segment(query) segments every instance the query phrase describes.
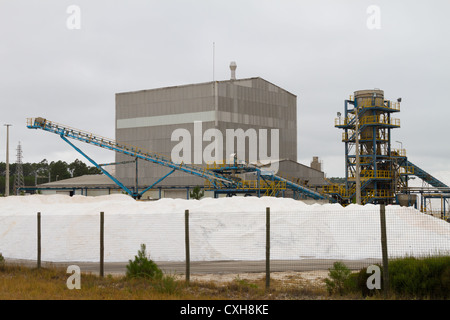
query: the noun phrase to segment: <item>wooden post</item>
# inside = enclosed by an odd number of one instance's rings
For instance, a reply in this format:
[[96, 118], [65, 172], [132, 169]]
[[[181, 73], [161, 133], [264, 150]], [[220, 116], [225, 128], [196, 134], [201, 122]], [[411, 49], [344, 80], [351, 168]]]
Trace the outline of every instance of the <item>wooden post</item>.
[[39, 211], [37, 214], [37, 268], [40, 269], [41, 267], [41, 214]]
[[190, 250], [189, 231], [189, 210], [185, 210], [185, 242], [186, 262], [186, 282], [189, 283], [190, 281]]
[[266, 289], [270, 289], [270, 209], [268, 206], [266, 209]]
[[389, 282], [388, 261], [387, 238], [386, 222], [385, 209], [385, 204], [381, 204], [380, 207], [380, 212], [381, 234], [382, 255], [383, 273], [383, 289], [385, 296], [387, 296], [389, 291]]
[[104, 212], [100, 212], [100, 277], [104, 277]]

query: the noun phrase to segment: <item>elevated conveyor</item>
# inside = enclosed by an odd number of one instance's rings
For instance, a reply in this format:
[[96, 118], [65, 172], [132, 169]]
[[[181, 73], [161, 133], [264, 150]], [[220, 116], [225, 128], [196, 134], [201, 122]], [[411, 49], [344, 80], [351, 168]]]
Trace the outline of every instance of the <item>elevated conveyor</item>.
[[[262, 171], [258, 168], [246, 165], [232, 166], [222, 167], [214, 170], [190, 164], [176, 163], [162, 155], [145, 150], [141, 148], [123, 143], [88, 132], [50, 121], [41, 117], [27, 119], [27, 127], [30, 129], [39, 129], [59, 135], [63, 140], [71, 146], [116, 183], [116, 184], [133, 197], [138, 198], [145, 192], [153, 187], [175, 171], [181, 171], [205, 179], [210, 189], [232, 193], [236, 191], [244, 192], [250, 190], [264, 189], [266, 195], [276, 196], [281, 188], [289, 189], [295, 192], [301, 193], [308, 197], [319, 200], [328, 199], [328, 196], [321, 194], [294, 182], [266, 171]], [[69, 139], [75, 140], [99, 147], [164, 166], [172, 169], [169, 173], [138, 194], [137, 190], [132, 191], [110, 174], [106, 170], [69, 141]], [[253, 170], [264, 181], [255, 183], [253, 187], [249, 186], [248, 182], [237, 179], [229, 173], [234, 173], [239, 170], [248, 172]]]
[[430, 185], [436, 188], [449, 188], [447, 185], [431, 175], [424, 170], [420, 168], [416, 165], [409, 161], [406, 158], [404, 162], [407, 169], [408, 174], [413, 175], [421, 179]]
[[84, 156], [92, 163], [128, 193], [136, 198], [140, 196], [132, 191], [111, 175], [94, 161], [86, 155], [78, 148], [71, 143], [67, 138], [79, 141], [124, 154], [170, 168], [172, 174], [175, 170], [191, 174], [209, 181], [215, 186], [219, 187], [221, 185], [232, 189], [237, 183], [228, 177], [219, 175], [206, 169], [189, 164], [178, 164], [173, 162], [162, 155], [144, 150], [144, 149], [118, 142], [114, 140], [96, 135], [92, 133], [70, 127], [38, 117], [39, 118], [32, 118], [27, 120], [27, 127], [31, 129], [39, 129], [59, 135], [65, 141]]
[[267, 180], [271, 180], [284, 183], [286, 184], [286, 188], [296, 192], [302, 193], [303, 194], [310, 198], [317, 200], [327, 199], [324, 195], [292, 181], [287, 179], [280, 176], [267, 173], [261, 173], [261, 176], [267, 179]]

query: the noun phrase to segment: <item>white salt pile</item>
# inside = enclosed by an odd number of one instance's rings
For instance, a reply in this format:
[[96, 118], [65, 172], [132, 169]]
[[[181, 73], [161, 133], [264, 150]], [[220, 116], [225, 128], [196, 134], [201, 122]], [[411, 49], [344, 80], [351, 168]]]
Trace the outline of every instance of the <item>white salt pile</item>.
[[[152, 259], [156, 261], [183, 261], [185, 257], [185, 210], [189, 210], [190, 243], [191, 261], [238, 260], [264, 260], [265, 254], [266, 207], [271, 208], [271, 259], [352, 259], [381, 258], [379, 206], [373, 205], [360, 206], [352, 205], [345, 208], [337, 204], [311, 205], [293, 199], [262, 197], [205, 198], [201, 200], [163, 199], [156, 201], [136, 201], [125, 195], [114, 195], [95, 197], [55, 195], [35, 195], [29, 196], [0, 198], [0, 251], [5, 258], [24, 259], [37, 259], [37, 212], [41, 212], [42, 238], [42, 260], [55, 262], [70, 261], [99, 261], [100, 211], [105, 213], [105, 261], [126, 262], [137, 254], [141, 243], [145, 243]], [[396, 206], [386, 206], [388, 250], [390, 256], [450, 254], [450, 223], [421, 213], [415, 209]]]

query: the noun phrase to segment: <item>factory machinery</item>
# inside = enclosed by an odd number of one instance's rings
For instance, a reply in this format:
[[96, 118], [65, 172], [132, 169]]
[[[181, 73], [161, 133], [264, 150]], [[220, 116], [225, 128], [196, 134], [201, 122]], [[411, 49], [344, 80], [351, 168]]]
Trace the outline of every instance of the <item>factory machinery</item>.
[[[345, 145], [345, 155], [346, 175], [344, 184], [331, 184], [323, 187], [323, 193], [331, 195], [340, 203], [345, 205], [356, 201], [358, 196], [361, 204], [371, 203], [402, 204], [412, 204], [415, 200], [414, 193], [421, 195], [421, 210], [425, 212], [427, 199], [440, 198], [443, 204], [443, 213], [446, 213], [445, 207], [450, 197], [450, 188], [445, 184], [429, 174], [408, 160], [405, 149], [391, 149], [392, 130], [400, 127], [400, 120], [392, 117], [393, 114], [400, 112], [401, 97], [395, 102], [384, 100], [384, 91], [376, 89], [356, 91], [345, 103], [344, 116], [338, 113], [338, 117], [335, 121], [335, 128], [343, 129], [342, 140]], [[429, 188], [408, 188], [408, 176], [416, 176], [428, 184]], [[360, 190], [358, 195], [356, 190]]]
[[[181, 163], [176, 163], [162, 155], [147, 151], [139, 147], [128, 145], [84, 131], [53, 122], [43, 118], [39, 117], [27, 119], [27, 127], [31, 129], [39, 129], [56, 134], [99, 169], [123, 190], [135, 199], [141, 198], [143, 194], [154, 187], [175, 171], [179, 171], [205, 179], [205, 190], [213, 191], [216, 198], [220, 193], [229, 196], [239, 193], [247, 195], [268, 196], [284, 196], [287, 192], [294, 198], [324, 200], [333, 200], [330, 196], [310, 189], [289, 179], [265, 170], [257, 166], [243, 162], [231, 161], [233, 163], [210, 164], [205, 167]], [[129, 188], [105, 170], [104, 165], [100, 165], [87, 155], [69, 140], [75, 140], [130, 156], [134, 158], [147, 161], [170, 168], [170, 172], [139, 192], [137, 184], [134, 188]], [[254, 177], [250, 180], [245, 180], [240, 177], [250, 175]]]

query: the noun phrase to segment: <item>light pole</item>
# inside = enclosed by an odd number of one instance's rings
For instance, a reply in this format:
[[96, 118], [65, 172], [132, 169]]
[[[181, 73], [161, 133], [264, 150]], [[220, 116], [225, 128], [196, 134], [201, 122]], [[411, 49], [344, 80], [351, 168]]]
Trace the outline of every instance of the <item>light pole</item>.
[[401, 151], [399, 152], [403, 152], [403, 149], [402, 142], [398, 141], [395, 141], [400, 144], [400, 149]]
[[355, 185], [356, 191], [356, 204], [361, 205], [361, 195], [360, 174], [360, 166], [359, 135], [359, 116], [358, 114], [359, 110], [357, 106], [355, 106], [356, 119], [355, 128], [356, 126], [355, 135], [355, 145], [356, 167], [356, 187]]
[[12, 125], [10, 124], [3, 125], [7, 127], [6, 144], [6, 167], [5, 186], [5, 196], [9, 196], [10, 185], [9, 180], [9, 175], [10, 177], [9, 170], [9, 127]]

